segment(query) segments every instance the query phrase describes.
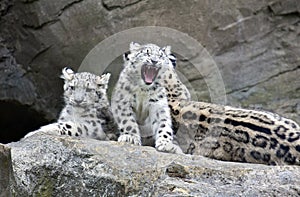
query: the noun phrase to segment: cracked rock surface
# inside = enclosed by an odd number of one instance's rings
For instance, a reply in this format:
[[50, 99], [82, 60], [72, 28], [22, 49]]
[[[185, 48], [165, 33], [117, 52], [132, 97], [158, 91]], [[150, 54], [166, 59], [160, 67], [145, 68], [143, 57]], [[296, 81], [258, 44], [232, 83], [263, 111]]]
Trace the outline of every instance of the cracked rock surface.
[[[163, 2], [140, 0], [123, 0], [119, 1], [107, 0], [55, 0], [51, 1], [43, 0], [24, 0], [18, 1], [1, 0], [0, 5], [0, 69], [4, 72], [0, 72], [1, 95], [0, 101], [5, 104], [23, 106], [36, 113], [36, 117], [43, 117], [43, 122], [55, 120], [62, 107], [62, 81], [59, 77], [62, 67], [69, 66], [76, 70], [90, 50], [97, 44], [115, 33], [135, 27], [144, 26], [162, 26], [178, 30], [197, 40], [209, 53], [216, 64], [221, 75], [226, 91], [226, 104], [236, 106], [269, 110], [291, 118], [300, 123], [300, 58], [300, 42], [299, 38], [300, 30], [299, 4], [297, 0], [290, 0], [282, 1], [278, 0], [228, 1], [182, 1], [176, 0]], [[177, 70], [189, 81], [188, 85], [193, 93], [193, 100], [212, 101], [209, 89], [215, 89], [206, 83], [210, 76], [205, 74], [190, 63], [196, 54], [191, 52], [186, 58], [179, 57]], [[111, 85], [117, 79], [121, 66], [121, 57], [109, 66], [109, 70], [113, 75]]]
[[7, 144], [11, 149], [12, 164], [15, 183], [11, 191], [14, 196], [148, 196], [300, 196], [300, 173], [299, 166], [281, 166], [274, 167], [262, 165], [235, 163], [218, 161], [198, 156], [180, 155], [157, 152], [154, 148], [120, 144], [116, 142], [99, 141], [90, 139], [77, 139], [69, 137], [53, 136], [42, 134], [38, 134], [15, 143]]

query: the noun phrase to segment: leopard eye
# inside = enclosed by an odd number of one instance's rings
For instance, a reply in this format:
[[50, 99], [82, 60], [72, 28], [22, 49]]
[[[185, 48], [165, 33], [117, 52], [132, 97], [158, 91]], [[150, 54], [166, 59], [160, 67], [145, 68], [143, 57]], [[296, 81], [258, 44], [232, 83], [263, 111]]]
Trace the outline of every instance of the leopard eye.
[[150, 49], [146, 49], [146, 52], [149, 57], [151, 53], [151, 50]]
[[74, 90], [75, 90], [75, 86], [69, 86], [69, 89]]
[[100, 98], [102, 97], [102, 93], [100, 91], [96, 91], [97, 96]]

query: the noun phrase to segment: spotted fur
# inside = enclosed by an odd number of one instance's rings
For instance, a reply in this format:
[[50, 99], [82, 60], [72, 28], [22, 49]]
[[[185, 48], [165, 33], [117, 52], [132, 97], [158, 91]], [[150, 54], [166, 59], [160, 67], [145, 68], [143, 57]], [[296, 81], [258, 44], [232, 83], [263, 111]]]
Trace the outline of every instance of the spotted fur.
[[192, 154], [201, 155], [221, 160], [264, 164], [273, 165], [293, 164], [300, 165], [300, 127], [296, 122], [273, 113], [261, 111], [244, 109], [218, 105], [209, 103], [189, 101], [182, 101], [176, 105], [172, 106], [172, 111], [174, 118], [178, 123], [177, 137], [180, 145], [185, 153]]
[[[251, 110], [231, 107], [202, 102], [190, 101], [190, 95], [187, 89], [178, 78], [172, 66], [167, 69], [161, 69], [155, 82], [160, 88], [164, 90], [164, 94], [156, 94], [160, 97], [151, 96], [164, 102], [166, 95], [172, 118], [173, 137], [176, 141], [184, 153], [204, 156], [225, 161], [232, 161], [276, 165], [291, 164], [300, 165], [300, 128], [298, 124], [292, 120], [282, 117], [277, 114], [265, 111]], [[132, 84], [136, 88], [144, 85], [138, 68], [135, 72], [136, 78], [126, 72], [122, 75], [125, 80], [120, 84], [126, 89], [127, 85]], [[140, 55], [148, 61], [146, 44], [142, 49], [136, 53], [131, 53], [132, 57]], [[133, 94], [136, 98], [136, 91], [130, 91], [120, 95]], [[120, 125], [128, 121], [122, 122], [119, 116], [115, 116]], [[132, 63], [128, 60], [127, 64], [135, 66], [138, 63]], [[130, 112], [136, 117], [140, 117], [139, 113], [134, 113]], [[126, 67], [126, 62], [124, 69], [128, 69], [135, 70], [130, 67]], [[116, 115], [120, 112], [115, 108]], [[148, 98], [147, 94], [143, 96]], [[176, 65], [176, 61], [172, 62]], [[148, 112], [145, 114], [153, 114]]]
[[88, 72], [76, 73], [70, 68], [63, 68], [61, 77], [64, 79], [64, 96], [65, 106], [61, 112], [57, 122], [42, 127], [38, 130], [30, 133], [24, 137], [28, 137], [38, 132], [44, 132], [52, 134], [87, 137], [102, 140], [107, 140], [117, 138], [114, 129], [114, 123], [106, 92], [110, 75], [109, 73], [105, 74], [100, 77]]
[[[176, 58], [172, 54], [169, 46], [162, 48], [156, 45], [152, 44], [141, 45], [137, 43], [131, 43], [129, 53], [124, 54], [124, 67], [120, 75], [112, 97], [112, 112], [117, 123], [121, 134], [118, 141], [122, 142], [126, 142], [138, 145], [154, 145], [158, 151], [177, 153], [183, 153], [174, 140], [170, 110], [168, 106], [168, 88], [172, 88], [176, 92], [178, 98], [188, 99], [190, 96], [185, 86], [181, 87], [181, 83], [178, 79], [175, 87], [168, 86], [168, 78], [178, 78], [174, 69], [176, 62]], [[182, 91], [186, 91], [185, 95]]]

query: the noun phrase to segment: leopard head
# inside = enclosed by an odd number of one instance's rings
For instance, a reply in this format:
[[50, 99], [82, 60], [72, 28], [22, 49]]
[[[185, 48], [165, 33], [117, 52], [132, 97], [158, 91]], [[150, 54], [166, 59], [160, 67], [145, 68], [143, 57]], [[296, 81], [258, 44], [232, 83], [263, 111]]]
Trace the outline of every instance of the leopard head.
[[106, 91], [108, 86], [108, 82], [110, 77], [110, 73], [104, 74], [102, 76], [98, 76], [94, 74], [86, 72], [76, 73], [70, 68], [65, 67], [62, 71], [62, 76], [60, 77], [64, 79], [64, 97], [66, 104], [70, 104], [77, 107], [83, 107], [96, 105], [98, 103], [107, 103], [107, 98]]
[[170, 69], [174, 69], [176, 65], [176, 58], [171, 52], [171, 46], [162, 47], [162, 48], [154, 44], [149, 44], [141, 45], [137, 43], [130, 43], [130, 48], [129, 52], [124, 54], [125, 68], [132, 71], [141, 78], [144, 84], [149, 85], [153, 84], [158, 76], [166, 70], [172, 68]]

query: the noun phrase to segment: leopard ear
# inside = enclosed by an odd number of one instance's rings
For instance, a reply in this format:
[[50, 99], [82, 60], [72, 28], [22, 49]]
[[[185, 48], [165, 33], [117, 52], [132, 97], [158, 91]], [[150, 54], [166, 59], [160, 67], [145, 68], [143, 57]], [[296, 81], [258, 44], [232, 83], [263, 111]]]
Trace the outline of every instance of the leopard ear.
[[141, 45], [140, 44], [135, 42], [131, 42], [130, 45], [129, 50], [130, 48], [130, 52], [135, 51], [140, 49]]
[[130, 53], [129, 52], [125, 52], [123, 55], [123, 61], [125, 62], [129, 60], [128, 54], [129, 56]]
[[173, 54], [171, 54], [167, 57], [169, 57], [169, 59], [171, 62], [174, 68], [176, 67], [177, 63], [177, 59], [175, 55]]
[[62, 69], [62, 73], [61, 78], [65, 80], [72, 80], [74, 78], [74, 74], [75, 74], [73, 70], [71, 69], [72, 68], [66, 67]]
[[106, 89], [107, 87], [107, 85], [109, 81], [111, 74], [109, 73], [108, 73], [101, 75], [101, 77], [99, 76], [97, 76], [96, 83], [99, 85], [105, 85]]
[[108, 84], [109, 80], [111, 76], [111, 73], [105, 73], [107, 74], [103, 74], [101, 77], [103, 78], [105, 84]]
[[171, 46], [166, 46], [162, 48], [162, 49], [165, 53], [167, 56], [171, 54]]

